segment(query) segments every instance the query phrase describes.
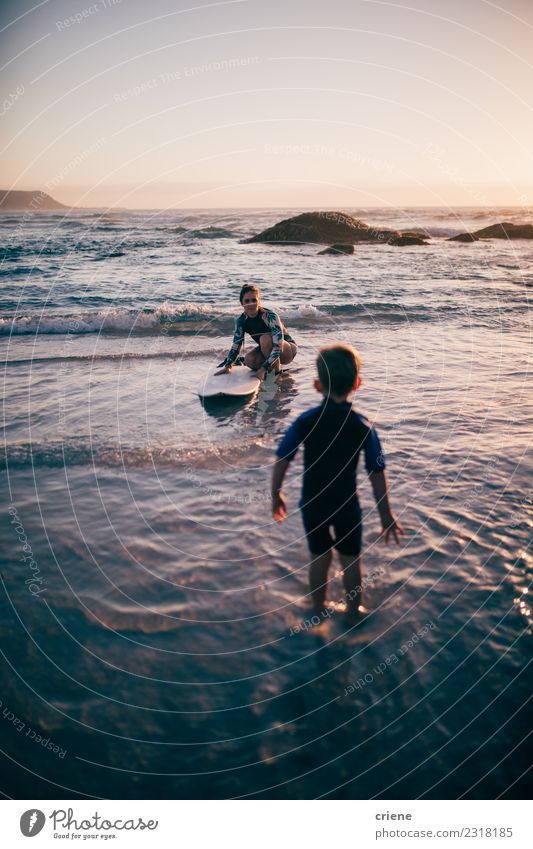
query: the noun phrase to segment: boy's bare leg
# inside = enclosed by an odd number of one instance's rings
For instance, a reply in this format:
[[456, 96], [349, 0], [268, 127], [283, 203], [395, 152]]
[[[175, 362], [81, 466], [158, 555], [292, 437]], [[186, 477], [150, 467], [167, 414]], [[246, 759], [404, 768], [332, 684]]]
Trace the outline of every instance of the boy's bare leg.
[[362, 607], [362, 588], [361, 565], [361, 556], [356, 556], [339, 553], [338, 551], [343, 571], [343, 581], [346, 594], [347, 610], [348, 617], [356, 617], [360, 613], [359, 608]]
[[315, 556], [311, 562], [309, 568], [309, 574], [313, 608], [316, 612], [324, 608], [326, 596], [328, 576], [328, 571], [331, 563], [332, 555], [332, 550], [326, 552]]

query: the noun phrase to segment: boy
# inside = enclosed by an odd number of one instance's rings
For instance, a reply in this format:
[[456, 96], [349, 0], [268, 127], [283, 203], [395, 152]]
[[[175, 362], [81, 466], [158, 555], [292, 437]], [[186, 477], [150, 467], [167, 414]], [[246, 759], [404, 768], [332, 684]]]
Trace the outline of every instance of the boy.
[[[287, 503], [281, 491], [285, 474], [300, 445], [304, 444], [304, 470], [302, 494], [300, 504], [304, 526], [311, 555], [310, 584], [314, 611], [320, 612], [324, 607], [333, 546], [337, 549], [343, 570], [343, 578], [347, 601], [347, 618], [354, 623], [367, 612], [362, 606], [361, 573], [361, 549], [362, 531], [361, 512], [356, 491], [356, 470], [360, 451], [364, 451], [366, 466], [380, 515], [385, 543], [392, 534], [397, 544], [404, 531], [390, 508], [384, 459], [377, 433], [365, 418], [353, 410], [348, 398], [360, 385], [360, 356], [351, 346], [338, 344], [321, 348], [317, 360], [318, 378], [314, 382], [315, 389], [325, 397], [321, 405], [302, 414], [290, 427], [279, 445], [272, 480], [272, 509], [275, 520], [281, 522], [287, 517]], [[335, 540], [331, 537], [330, 526], [335, 530]]]

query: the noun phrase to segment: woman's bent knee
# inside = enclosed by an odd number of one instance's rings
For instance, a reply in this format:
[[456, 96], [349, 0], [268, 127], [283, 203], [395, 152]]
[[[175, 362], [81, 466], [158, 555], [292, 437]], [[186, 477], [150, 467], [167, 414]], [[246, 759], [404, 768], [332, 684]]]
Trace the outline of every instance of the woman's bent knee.
[[263, 334], [260, 338], [260, 348], [263, 353], [268, 356], [271, 352], [273, 347], [273, 343], [272, 336], [267, 334]]
[[281, 363], [285, 365], [290, 364], [296, 355], [297, 349], [295, 344], [287, 342], [283, 342], [283, 349], [281, 357]]

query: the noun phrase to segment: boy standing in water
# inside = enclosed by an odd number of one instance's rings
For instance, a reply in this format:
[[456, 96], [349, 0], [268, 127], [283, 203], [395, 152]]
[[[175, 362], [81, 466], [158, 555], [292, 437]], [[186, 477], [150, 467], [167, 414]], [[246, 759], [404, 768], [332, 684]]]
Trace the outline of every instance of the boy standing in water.
[[[347, 345], [338, 344], [321, 348], [317, 360], [318, 376], [313, 385], [324, 397], [322, 404], [302, 414], [290, 427], [279, 445], [272, 480], [272, 507], [275, 520], [281, 522], [287, 517], [287, 503], [281, 491], [285, 474], [300, 445], [304, 444], [304, 470], [302, 494], [300, 504], [304, 526], [311, 555], [310, 580], [313, 608], [317, 613], [324, 608], [329, 570], [332, 558], [332, 546], [337, 549], [343, 570], [343, 578], [346, 594], [348, 619], [354, 623], [367, 612], [362, 606], [361, 567], [362, 519], [356, 488], [356, 470], [360, 451], [364, 452], [366, 469], [369, 475], [380, 516], [385, 543], [392, 535], [398, 545], [403, 529], [390, 508], [384, 458], [378, 436], [368, 420], [354, 410], [347, 399], [360, 385], [360, 358], [356, 350]], [[330, 526], [334, 529], [335, 539], [331, 537]]]

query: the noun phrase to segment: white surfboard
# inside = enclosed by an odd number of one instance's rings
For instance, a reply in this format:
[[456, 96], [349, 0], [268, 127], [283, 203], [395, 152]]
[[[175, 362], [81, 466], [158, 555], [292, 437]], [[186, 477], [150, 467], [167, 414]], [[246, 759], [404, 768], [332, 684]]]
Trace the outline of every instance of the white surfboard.
[[232, 368], [231, 372], [215, 376], [214, 372], [218, 370], [218, 367], [211, 368], [198, 389], [198, 395], [202, 398], [214, 398], [220, 396], [245, 397], [254, 394], [258, 389], [261, 383], [254, 372], [246, 366], [240, 366]]

